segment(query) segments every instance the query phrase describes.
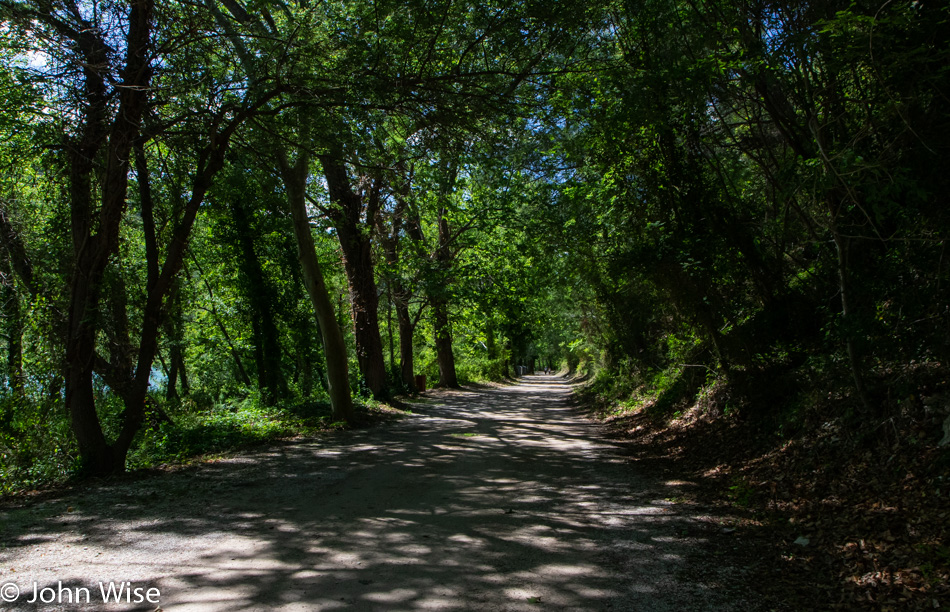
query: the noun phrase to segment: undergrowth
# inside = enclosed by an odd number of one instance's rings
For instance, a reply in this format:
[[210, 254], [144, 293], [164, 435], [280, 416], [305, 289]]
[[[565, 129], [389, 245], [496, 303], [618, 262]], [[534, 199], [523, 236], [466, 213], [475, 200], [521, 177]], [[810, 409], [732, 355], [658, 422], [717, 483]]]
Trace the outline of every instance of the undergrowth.
[[692, 378], [685, 367], [650, 373], [619, 382], [602, 372], [580, 391], [581, 397], [616, 434], [629, 440], [639, 461], [657, 461], [696, 485], [692, 497], [725, 506], [746, 519], [736, 536], [758, 542], [763, 555], [749, 560], [760, 589], [778, 609], [950, 610], [950, 445], [939, 446], [944, 419], [950, 418], [950, 370], [937, 362], [882, 366], [868, 378], [874, 390], [870, 410], [855, 399], [847, 377], [814, 367], [766, 371], [746, 370]]
[[[324, 401], [300, 402], [272, 407], [263, 405], [255, 393], [235, 403], [217, 403], [202, 409], [189, 400], [183, 403], [168, 403], [161, 413], [150, 411], [148, 423], [138, 434], [128, 455], [127, 468], [133, 470], [186, 462], [204, 455], [224, 453], [289, 438], [304, 437], [344, 427], [344, 423], [332, 421], [329, 403]], [[36, 405], [31, 411], [20, 409], [15, 414], [34, 416], [14, 422], [8, 420], [0, 431], [0, 495], [8, 495], [27, 490], [60, 485], [79, 475], [80, 468], [78, 452], [64, 411]], [[369, 422], [399, 411], [365, 398], [356, 408], [358, 421]], [[104, 418], [108, 428], [112, 419]]]

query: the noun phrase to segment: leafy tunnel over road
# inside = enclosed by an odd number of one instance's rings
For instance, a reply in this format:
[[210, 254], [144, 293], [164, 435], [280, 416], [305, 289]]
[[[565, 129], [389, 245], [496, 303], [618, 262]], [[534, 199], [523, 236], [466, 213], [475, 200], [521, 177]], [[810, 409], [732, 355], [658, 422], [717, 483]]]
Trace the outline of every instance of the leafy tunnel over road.
[[[657, 478], [636, 473], [621, 445], [603, 440], [597, 426], [579, 416], [570, 401], [571, 385], [555, 377], [537, 376], [506, 387], [440, 393], [435, 400], [413, 406], [414, 415], [387, 427], [337, 433], [314, 442], [280, 446], [201, 466], [195, 470], [104, 484], [75, 497], [4, 511], [0, 582], [16, 582], [24, 595], [6, 610], [33, 609], [22, 601], [32, 596], [33, 586], [95, 586], [98, 582], [123, 581], [160, 589], [163, 610], [692, 610], [755, 609], [755, 605], [720, 590], [720, 580], [741, 571], [724, 565], [697, 568], [697, 552], [715, 547], [716, 535], [685, 535], [697, 517], [666, 499], [676, 492]], [[47, 605], [44, 610], [77, 609], [73, 606]]]

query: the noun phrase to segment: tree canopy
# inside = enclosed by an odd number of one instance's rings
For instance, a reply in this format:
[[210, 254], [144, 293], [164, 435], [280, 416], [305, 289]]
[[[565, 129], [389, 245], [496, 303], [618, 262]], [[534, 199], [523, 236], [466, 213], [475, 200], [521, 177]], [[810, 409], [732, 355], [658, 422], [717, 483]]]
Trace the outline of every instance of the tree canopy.
[[908, 3], [632, 0], [581, 2], [346, 1], [334, 2], [230, 0], [198, 2], [0, 0], [0, 348], [0, 472], [9, 485], [54, 480], [67, 473], [108, 474], [201, 450], [197, 441], [242, 430], [243, 418], [315, 428], [359, 419], [359, 406], [417, 391], [422, 379], [445, 386], [517, 375], [519, 366], [596, 374], [619, 395], [645, 385], [677, 398], [726, 381], [746, 391], [735, 400], [749, 410], [767, 410], [754, 391], [762, 381], [795, 376], [842, 390], [849, 410], [873, 412], [911, 363], [944, 364], [950, 355], [947, 263], [949, 174], [941, 166], [950, 145], [950, 10], [946, 1]]

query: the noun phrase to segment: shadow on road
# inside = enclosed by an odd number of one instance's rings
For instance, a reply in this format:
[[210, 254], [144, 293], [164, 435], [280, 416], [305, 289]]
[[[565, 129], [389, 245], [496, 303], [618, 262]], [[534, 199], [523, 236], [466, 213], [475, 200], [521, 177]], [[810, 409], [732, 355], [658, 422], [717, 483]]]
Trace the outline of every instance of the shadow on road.
[[[725, 609], [713, 583], [681, 579], [690, 551], [709, 544], [706, 539], [687, 534], [693, 519], [664, 498], [664, 485], [636, 475], [620, 447], [600, 438], [596, 426], [579, 417], [568, 401], [571, 387], [559, 378], [537, 375], [507, 387], [443, 393], [433, 402], [411, 406], [416, 415], [382, 428], [337, 433], [313, 443], [286, 445], [205, 465], [191, 471], [102, 486], [81, 496], [5, 513], [0, 560], [0, 582], [15, 581], [23, 593], [22, 601], [5, 609], [35, 609], [21, 602], [32, 596], [32, 585], [95, 585], [100, 581], [124, 581], [160, 589], [163, 610], [676, 610]], [[88, 608], [99, 608], [97, 589]], [[77, 608], [51, 605], [43, 610]]]

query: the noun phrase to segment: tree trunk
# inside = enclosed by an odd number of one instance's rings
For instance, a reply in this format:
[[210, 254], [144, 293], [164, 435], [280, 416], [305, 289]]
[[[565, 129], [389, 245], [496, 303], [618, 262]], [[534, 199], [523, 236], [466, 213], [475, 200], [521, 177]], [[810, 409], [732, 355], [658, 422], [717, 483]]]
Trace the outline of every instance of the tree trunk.
[[184, 358], [184, 336], [182, 328], [182, 309], [180, 300], [177, 296], [173, 298], [172, 313], [166, 318], [165, 332], [169, 345], [169, 364], [167, 376], [168, 377], [166, 393], [167, 399], [176, 400], [180, 397], [177, 385], [181, 382], [181, 392], [185, 395], [189, 394], [190, 390]]
[[15, 396], [22, 396], [24, 388], [23, 381], [23, 352], [22, 343], [23, 327], [19, 301], [12, 275], [12, 267], [6, 266], [4, 261], [4, 274], [9, 281], [0, 286], [0, 310], [5, 318], [4, 331], [7, 338], [7, 372], [9, 387]]
[[[70, 283], [65, 362], [66, 403], [85, 471], [94, 474], [107, 474], [124, 470], [125, 450], [116, 452], [104, 437], [96, 410], [92, 379], [96, 355], [96, 338], [99, 322], [98, 314], [104, 274], [110, 259], [118, 248], [120, 227], [126, 203], [130, 158], [149, 94], [151, 72], [148, 52], [153, 4], [151, 0], [140, 0], [131, 2], [127, 38], [127, 61], [122, 73], [123, 87], [119, 89], [117, 109], [112, 124], [108, 126], [109, 99], [106, 93], [106, 75], [98, 72], [108, 65], [109, 47], [97, 32], [77, 35], [76, 46], [84, 61], [84, 95], [88, 103], [78, 139], [68, 145], [73, 273]], [[92, 179], [95, 167], [94, 159], [102, 148], [106, 149], [105, 167], [100, 188], [101, 205], [94, 208], [92, 200]], [[135, 415], [126, 412], [126, 422], [135, 421]]]
[[451, 388], [458, 388], [459, 384], [457, 379], [454, 356], [452, 345], [452, 336], [448, 318], [447, 303], [440, 299], [432, 299], [435, 334], [435, 341], [440, 377], [440, 386]]
[[414, 377], [414, 349], [413, 340], [415, 327], [411, 320], [408, 303], [396, 298], [395, 305], [398, 325], [400, 349], [400, 369], [402, 381], [410, 393], [415, 393], [417, 390]]
[[79, 363], [68, 363], [65, 374], [66, 386], [65, 404], [71, 418], [71, 426], [76, 439], [82, 461], [83, 472], [94, 475], [106, 475], [120, 470], [115, 459], [112, 446], [108, 444], [101, 428], [96, 409], [92, 381], [93, 366]]
[[452, 345], [452, 336], [448, 316], [448, 302], [445, 296], [446, 287], [449, 283], [448, 273], [453, 263], [450, 243], [452, 238], [444, 208], [440, 208], [438, 222], [438, 245], [435, 255], [438, 270], [443, 274], [442, 282], [431, 299], [433, 310], [436, 351], [440, 374], [440, 386], [454, 388], [459, 388], [456, 372], [454, 356]]
[[[125, 39], [126, 63], [118, 75], [101, 72], [109, 69], [112, 50], [96, 27], [66, 33], [73, 41], [84, 76], [82, 123], [78, 127], [77, 136], [65, 145], [69, 169], [70, 232], [73, 248], [66, 320], [64, 372], [65, 401], [86, 474], [105, 475], [124, 471], [127, 453], [145, 418], [147, 394], [167, 298], [183, 263], [191, 231], [211, 181], [222, 167], [233, 131], [277, 93], [265, 94], [253, 100], [248, 97], [238, 111], [231, 107], [220, 109], [210, 122], [212, 128], [199, 151], [191, 194], [179, 218], [173, 224], [163, 262], [159, 266], [154, 219], [147, 188], [143, 193], [142, 211], [146, 245], [147, 275], [145, 300], [137, 327], [140, 331], [134, 373], [126, 370], [129, 364], [110, 364], [97, 354], [97, 335], [101, 328], [101, 299], [106, 269], [119, 249], [119, 238], [127, 202], [130, 160], [135, 157], [140, 181], [148, 181], [148, 170], [135, 148], [141, 147], [140, 124], [151, 93], [151, 48], [153, 0], [130, 1]], [[94, 371], [114, 381], [124, 401], [120, 431], [113, 445], [106, 442], [96, 409], [93, 387]], [[35, 14], [44, 21], [55, 20], [43, 3]], [[106, 83], [118, 76], [115, 95], [107, 95]], [[125, 313], [113, 313], [114, 321], [122, 323]], [[113, 306], [123, 307], [123, 302], [112, 299]], [[94, 191], [99, 199], [93, 203]]]
[[262, 334], [260, 328], [260, 323], [256, 316], [252, 312], [251, 319], [252, 335], [254, 347], [254, 362], [255, 366], [258, 390], [263, 394], [267, 394], [268, 387], [267, 378], [267, 368], [264, 361]]
[[179, 395], [177, 390], [178, 374], [178, 369], [177, 364], [174, 359], [170, 359], [170, 364], [166, 371], [166, 401], [179, 401]]
[[184, 350], [180, 343], [172, 349], [172, 361], [177, 364], [177, 367], [179, 378], [181, 385], [182, 394], [186, 396], [190, 396], [190, 383], [188, 378], [186, 365], [184, 359]]
[[870, 413], [871, 407], [863, 377], [860, 355], [854, 344], [853, 338], [855, 331], [853, 327], [853, 316], [850, 303], [851, 293], [848, 256], [850, 239], [841, 235], [832, 222], [832, 234], [836, 248], [837, 258], [837, 268], [841, 306], [841, 319], [847, 356], [856, 394], [864, 409]]
[[279, 151], [279, 160], [291, 213], [304, 282], [311, 300], [322, 337], [327, 368], [328, 391], [331, 403], [332, 417], [352, 424], [354, 417], [349, 388], [346, 348], [342, 333], [336, 321], [333, 306], [326, 288], [317, 255], [306, 209], [305, 191], [309, 170], [309, 156], [302, 148], [295, 163], [292, 167], [284, 152]]
[[388, 340], [389, 364], [390, 371], [395, 367], [395, 352], [393, 328], [393, 306], [392, 289], [390, 285], [387, 299], [387, 332]]
[[212, 315], [216, 322], [219, 329], [222, 333], [233, 357], [237, 371], [239, 380], [245, 385], [250, 386], [251, 382], [250, 378], [244, 365], [239, 352], [234, 344], [232, 339], [216, 309], [216, 305], [212, 304]]
[[178, 399], [177, 382], [181, 383], [181, 393], [187, 396], [191, 393], [184, 356], [184, 335], [182, 327], [182, 307], [179, 299], [175, 299], [173, 313], [169, 318], [166, 328], [166, 334], [170, 345], [169, 356], [170, 362], [168, 386], [170, 398]]
[[[415, 326], [411, 319], [409, 308], [410, 291], [399, 274], [400, 260], [400, 243], [404, 226], [411, 240], [421, 240], [419, 233], [405, 224], [405, 216], [409, 209], [410, 179], [397, 184], [396, 192], [396, 205], [390, 215], [391, 226], [387, 229], [381, 214], [377, 218], [377, 232], [383, 247], [383, 254], [391, 276], [388, 280], [390, 289], [389, 293], [390, 301], [395, 308], [400, 348], [400, 377], [407, 391], [414, 394], [417, 390], [414, 373], [414, 346], [413, 339]], [[392, 352], [392, 340], [390, 340], [390, 349]], [[392, 325], [390, 320], [390, 336]]]
[[377, 400], [388, 399], [388, 394], [383, 347], [378, 320], [378, 298], [371, 252], [371, 244], [369, 239], [359, 227], [353, 227], [346, 224], [341, 224], [336, 227], [342, 250], [344, 265], [349, 287], [358, 362], [367, 386]]
[[[191, 195], [172, 234], [165, 252], [164, 262], [148, 261], [148, 269], [157, 275], [149, 277], [140, 328], [137, 360], [135, 364], [134, 375], [123, 398], [125, 406], [121, 429], [113, 447], [114, 472], [124, 471], [126, 456], [135, 436], [145, 420], [152, 365], [158, 350], [160, 332], [164, 319], [167, 297], [173, 293], [177, 275], [182, 269], [190, 235], [202, 203], [214, 177], [223, 167], [230, 137], [247, 116], [242, 113], [239, 117], [235, 117], [220, 131], [212, 135], [210, 141], [199, 154], [200, 161], [191, 190]], [[154, 228], [154, 220], [150, 219], [147, 225]], [[148, 180], [147, 173], [139, 180]], [[157, 248], [151, 255], [157, 258]]]
[[495, 335], [496, 335], [494, 322], [490, 314], [486, 316], [486, 326], [485, 330], [486, 336], [486, 351], [490, 364], [490, 376], [493, 378], [501, 378], [507, 375], [504, 364], [498, 362], [499, 355]]
[[[361, 373], [374, 398], [378, 400], [388, 399], [389, 393], [383, 349], [378, 318], [378, 297], [372, 253], [371, 231], [374, 227], [379, 205], [379, 181], [375, 180], [364, 205], [364, 197], [353, 191], [343, 161], [327, 156], [322, 156], [321, 161], [329, 190], [331, 203], [331, 219], [334, 223], [342, 250], [344, 267], [349, 287], [358, 361]], [[365, 213], [365, 221], [361, 220]]]

